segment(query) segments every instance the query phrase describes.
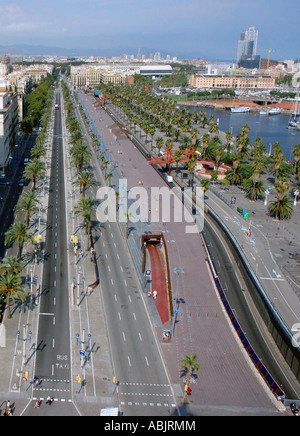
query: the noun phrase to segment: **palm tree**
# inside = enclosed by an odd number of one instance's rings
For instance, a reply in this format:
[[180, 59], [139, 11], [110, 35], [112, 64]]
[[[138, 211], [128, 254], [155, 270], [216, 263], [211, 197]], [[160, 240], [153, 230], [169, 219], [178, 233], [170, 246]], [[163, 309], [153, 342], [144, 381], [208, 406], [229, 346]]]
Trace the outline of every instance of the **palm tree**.
[[279, 200], [279, 199], [274, 201], [269, 204], [269, 210], [271, 215], [276, 217], [276, 219], [280, 220], [284, 219], [288, 219], [292, 216], [293, 212], [293, 202], [290, 198], [285, 195]]
[[127, 211], [125, 212], [126, 222], [126, 239], [128, 239], [129, 233], [129, 221], [131, 214], [132, 216], [131, 212]]
[[199, 365], [196, 361], [197, 359], [197, 355], [195, 354], [191, 354], [191, 356], [186, 355], [185, 354], [183, 359], [181, 360], [182, 364], [179, 369], [187, 368], [187, 374], [185, 387], [185, 391], [184, 402], [187, 402], [187, 398], [188, 390], [190, 382], [190, 378], [193, 370], [199, 371]]
[[208, 179], [205, 178], [201, 180], [200, 187], [202, 187], [204, 192], [204, 193], [209, 189], [210, 183]]
[[109, 173], [106, 174], [106, 178], [108, 179], [109, 183], [109, 187], [111, 187], [111, 179], [113, 175], [110, 171]]
[[35, 192], [33, 191], [27, 191], [26, 193], [21, 196], [16, 206], [15, 211], [18, 212], [24, 212], [25, 214], [24, 223], [27, 227], [29, 224], [30, 218], [32, 213], [37, 212], [40, 208], [37, 206], [41, 204], [39, 200], [38, 200]]
[[280, 219], [288, 217], [290, 213], [293, 208], [289, 206], [291, 206], [291, 202], [292, 202], [289, 198], [285, 196], [286, 193], [289, 189], [289, 182], [285, 179], [280, 179], [275, 182], [275, 188], [277, 192], [277, 200], [271, 202], [269, 206], [269, 210], [272, 215], [275, 215], [276, 219]]
[[29, 162], [24, 171], [23, 176], [26, 180], [31, 180], [32, 178], [33, 184], [32, 190], [35, 191], [36, 187], [36, 183], [39, 178], [43, 178], [45, 176], [46, 172], [44, 163], [36, 157], [29, 161]]
[[72, 158], [72, 162], [76, 167], [79, 173], [80, 172], [81, 172], [84, 164], [88, 164], [89, 160], [90, 160], [91, 154], [88, 145], [83, 142], [82, 140], [78, 140], [72, 147], [70, 150], [70, 153]]
[[296, 144], [294, 148], [292, 150], [292, 154], [293, 152], [295, 162], [294, 169], [294, 173], [297, 174], [297, 171], [298, 163], [300, 159], [300, 144]]
[[243, 185], [248, 195], [249, 193], [252, 201], [256, 201], [261, 194], [262, 196], [265, 191], [265, 188], [263, 184], [262, 180], [254, 180], [254, 178], [253, 176], [251, 177], [243, 183]]
[[12, 317], [10, 304], [12, 300], [14, 304], [16, 299], [23, 301], [25, 301], [27, 294], [22, 283], [22, 280], [20, 276], [9, 271], [7, 274], [0, 276], [0, 295], [5, 297], [7, 302], [9, 313], [8, 317], [10, 318]]
[[96, 212], [96, 207], [94, 202], [91, 197], [87, 196], [80, 199], [74, 206], [74, 211], [75, 215], [78, 215], [82, 217], [84, 221], [84, 226], [86, 230], [86, 234], [88, 238], [87, 249], [88, 251], [91, 233], [91, 230], [92, 220], [95, 216]]
[[204, 133], [206, 134], [203, 134], [202, 139], [203, 155], [204, 159], [206, 155], [206, 154], [210, 139], [210, 135], [208, 133]]
[[23, 244], [29, 241], [33, 241], [33, 235], [30, 231], [29, 233], [29, 229], [26, 225], [19, 221], [18, 221], [13, 224], [12, 224], [8, 230], [5, 234], [5, 238], [4, 241], [6, 246], [10, 246], [15, 244], [17, 241], [18, 247], [18, 257], [17, 255], [18, 260], [20, 260], [22, 255]]
[[22, 271], [23, 267], [19, 260], [15, 256], [11, 255], [10, 256], [4, 257], [1, 264], [0, 265], [0, 275], [3, 275], [9, 273], [18, 274]]
[[[251, 198], [252, 200], [257, 199], [260, 192], [258, 194], [256, 191], [256, 184], [258, 183], [261, 171], [265, 168], [265, 162], [260, 158], [258, 158], [253, 161], [251, 166], [252, 172], [252, 176], [251, 180], [253, 189], [253, 193], [251, 194]], [[260, 187], [262, 187], [263, 189], [263, 187], [262, 183]]]
[[30, 152], [31, 156], [35, 157], [39, 159], [41, 156], [45, 156], [46, 152], [45, 148], [40, 144], [36, 144], [31, 150]]
[[174, 158], [176, 162], [176, 172], [178, 172], [178, 165], [181, 160], [182, 156], [182, 152], [180, 150], [176, 150], [174, 154]]
[[85, 196], [86, 189], [87, 189], [96, 185], [96, 182], [91, 173], [87, 170], [82, 170], [78, 175], [78, 179], [73, 182], [73, 184], [78, 186], [80, 187], [80, 191], [82, 194], [84, 198]]

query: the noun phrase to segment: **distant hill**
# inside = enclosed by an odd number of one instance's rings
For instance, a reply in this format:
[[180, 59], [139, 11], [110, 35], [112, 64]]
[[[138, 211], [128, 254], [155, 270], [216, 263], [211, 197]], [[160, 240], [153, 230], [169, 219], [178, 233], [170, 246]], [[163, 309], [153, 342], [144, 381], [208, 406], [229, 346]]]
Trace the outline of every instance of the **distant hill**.
[[[0, 56], [5, 52], [10, 55], [37, 56], [67, 56], [71, 57], [82, 56], [86, 57], [93, 56], [97, 57], [104, 56], [104, 57], [121, 56], [124, 54], [132, 54], [137, 55], [137, 47], [120, 46], [105, 48], [66, 48], [54, 46], [33, 45], [23, 44], [14, 44], [12, 45], [0, 45]], [[180, 59], [195, 59], [205, 57], [200, 53], [192, 53], [187, 51], [186, 53], [179, 52], [175, 55]], [[154, 53], [158, 50], [156, 48], [140, 47], [141, 53], [145, 54]], [[173, 51], [160, 50], [161, 54], [165, 57], [167, 54], [174, 55]], [[210, 59], [210, 61], [218, 61], [225, 62], [228, 60], [224, 59]], [[207, 61], [210, 58], [206, 57]], [[228, 62], [232, 62], [232, 60]]]

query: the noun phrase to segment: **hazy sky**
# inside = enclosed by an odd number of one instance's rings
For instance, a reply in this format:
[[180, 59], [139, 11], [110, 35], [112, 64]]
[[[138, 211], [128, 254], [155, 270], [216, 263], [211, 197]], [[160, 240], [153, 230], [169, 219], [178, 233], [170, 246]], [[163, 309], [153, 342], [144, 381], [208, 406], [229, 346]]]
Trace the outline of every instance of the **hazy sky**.
[[[46, 45], [68, 48], [114, 49], [117, 55], [127, 51], [136, 54], [139, 47], [144, 54], [146, 50], [166, 52], [180, 56], [232, 59], [236, 59], [237, 42], [243, 29], [254, 26], [258, 29], [258, 49], [275, 49], [271, 57], [275, 59], [294, 59], [300, 57], [300, 0], [127, 0], [0, 0], [0, 45], [7, 46], [14, 44]], [[257, 53], [267, 58], [267, 52], [262, 51]]]

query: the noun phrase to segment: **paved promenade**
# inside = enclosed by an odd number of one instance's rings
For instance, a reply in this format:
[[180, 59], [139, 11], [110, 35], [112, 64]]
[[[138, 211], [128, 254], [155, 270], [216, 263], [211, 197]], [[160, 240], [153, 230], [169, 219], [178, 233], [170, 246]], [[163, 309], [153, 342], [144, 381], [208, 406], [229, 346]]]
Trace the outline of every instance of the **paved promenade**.
[[[185, 225], [174, 221], [166, 222], [160, 221], [146, 225], [146, 229], [154, 234], [164, 232], [168, 250], [172, 290], [178, 289], [178, 299], [180, 305], [175, 327], [175, 334], [172, 342], [160, 345], [178, 398], [182, 398], [185, 376], [179, 369], [184, 354], [196, 354], [200, 369], [192, 379], [193, 394], [188, 405], [189, 412], [197, 415], [206, 414], [277, 414], [279, 404], [270, 393], [247, 359], [229, 324], [217, 295], [206, 260], [199, 234], [185, 233]], [[119, 187], [120, 168], [128, 189], [139, 186], [139, 180], [151, 195], [151, 201], [155, 200], [152, 188], [167, 186], [164, 181], [148, 163], [139, 151], [125, 135], [119, 135], [112, 119], [104, 110], [93, 106], [94, 97], [79, 92], [79, 98], [89, 114], [93, 133], [100, 133], [99, 138], [102, 145], [101, 153], [109, 156], [110, 170], [113, 170], [112, 187]], [[137, 224], [133, 223], [128, 243], [129, 248], [135, 244], [140, 251], [140, 238], [142, 233]], [[163, 327], [156, 319], [157, 336], [160, 341]], [[145, 289], [144, 298], [148, 298]]]

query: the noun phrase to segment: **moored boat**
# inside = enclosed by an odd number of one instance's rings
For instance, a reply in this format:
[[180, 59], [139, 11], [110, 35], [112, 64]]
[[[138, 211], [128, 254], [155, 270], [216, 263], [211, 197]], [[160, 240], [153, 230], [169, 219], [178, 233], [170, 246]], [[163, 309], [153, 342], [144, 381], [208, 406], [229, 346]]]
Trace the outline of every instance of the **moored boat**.
[[269, 110], [268, 114], [270, 115], [274, 115], [281, 114], [281, 109], [279, 108], [273, 108]]
[[246, 106], [240, 106], [236, 107], [231, 107], [231, 112], [234, 113], [243, 113], [250, 112], [250, 107]]

